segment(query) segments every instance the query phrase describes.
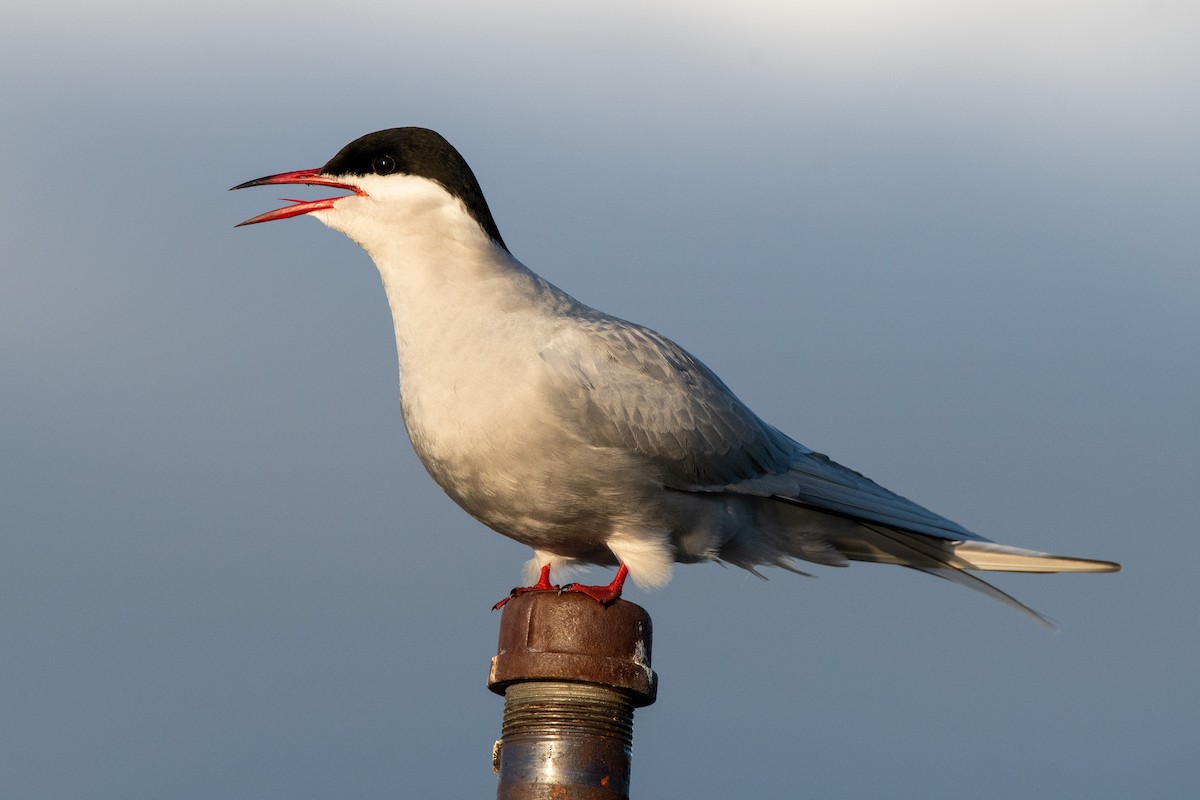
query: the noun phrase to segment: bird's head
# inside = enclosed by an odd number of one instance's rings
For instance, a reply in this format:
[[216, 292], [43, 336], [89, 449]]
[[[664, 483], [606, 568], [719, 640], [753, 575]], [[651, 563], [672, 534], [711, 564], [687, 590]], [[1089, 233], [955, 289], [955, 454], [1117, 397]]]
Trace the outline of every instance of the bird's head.
[[330, 227], [343, 232], [369, 250], [374, 241], [395, 234], [396, 230], [423, 217], [427, 229], [429, 213], [441, 210], [461, 217], [478, 226], [495, 244], [507, 251], [475, 176], [461, 155], [438, 133], [424, 128], [402, 127], [367, 134], [345, 146], [322, 167], [275, 174], [242, 183], [232, 189], [269, 185], [296, 184], [329, 187], [349, 192], [339, 196], [308, 201], [283, 198], [292, 204], [267, 212], [240, 223], [238, 227], [310, 214]]

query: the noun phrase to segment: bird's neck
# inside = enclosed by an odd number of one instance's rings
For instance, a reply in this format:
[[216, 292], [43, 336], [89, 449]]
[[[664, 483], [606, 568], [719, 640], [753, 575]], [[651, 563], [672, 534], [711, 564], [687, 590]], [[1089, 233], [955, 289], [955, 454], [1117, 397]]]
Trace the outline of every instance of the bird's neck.
[[510, 422], [510, 409], [531, 402], [524, 394], [538, 389], [537, 372], [541, 349], [576, 302], [526, 268], [474, 223], [439, 232], [428, 225], [410, 235], [389, 237], [387, 247], [368, 250], [379, 268], [394, 322], [403, 413], [410, 438], [422, 462], [447, 491], [470, 460], [469, 453]]
[[378, 266], [393, 317], [402, 381], [440, 370], [439, 364], [467, 362], [482, 349], [501, 345], [515, 318], [523, 317], [528, 329], [532, 317], [552, 317], [576, 302], [526, 268], [471, 218], [461, 213], [449, 213], [395, 225], [387, 236], [378, 241], [360, 242]]

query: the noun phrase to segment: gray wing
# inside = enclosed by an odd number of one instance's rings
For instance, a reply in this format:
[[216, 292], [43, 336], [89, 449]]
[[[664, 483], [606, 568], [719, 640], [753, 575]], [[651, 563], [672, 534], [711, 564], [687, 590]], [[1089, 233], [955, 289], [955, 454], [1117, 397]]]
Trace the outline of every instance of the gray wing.
[[955, 523], [879, 486], [865, 477], [796, 442], [769, 425], [747, 408], [711, 370], [670, 340], [646, 328], [599, 315], [561, 333], [544, 346], [541, 355], [558, 376], [564, 409], [579, 422], [580, 434], [594, 445], [630, 449], [657, 463], [674, 489], [702, 492], [729, 492], [772, 498], [838, 515], [947, 539], [983, 539]]
[[955, 541], [968, 540], [989, 541], [958, 524], [882, 487], [859, 473], [841, 465], [821, 453], [809, 452], [793, 462], [786, 474], [762, 476], [758, 479], [726, 488], [730, 491], [773, 498], [859, 520], [880, 523], [889, 527]]
[[555, 370], [562, 409], [578, 424], [580, 435], [594, 445], [632, 450], [660, 466], [675, 488], [730, 484], [787, 470], [792, 459], [805, 449], [770, 427], [744, 406], [710, 370], [674, 343], [651, 330], [602, 316], [563, 331], [543, 347], [541, 357]]

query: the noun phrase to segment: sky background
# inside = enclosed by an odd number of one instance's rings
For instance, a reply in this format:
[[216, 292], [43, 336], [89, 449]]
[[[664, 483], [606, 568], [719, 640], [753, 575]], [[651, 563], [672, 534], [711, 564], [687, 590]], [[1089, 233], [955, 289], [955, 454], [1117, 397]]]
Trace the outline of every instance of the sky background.
[[411, 452], [399, 415], [391, 322], [374, 265], [350, 241], [307, 218], [236, 231], [233, 224], [277, 205], [272, 190], [227, 193], [228, 186], [269, 173], [318, 166], [359, 134], [400, 125], [430, 126], [451, 139], [475, 169], [508, 245], [527, 265], [585, 302], [666, 333], [710, 365], [755, 410], [786, 433], [982, 534], [1009, 544], [1124, 562], [1120, 575], [997, 576], [996, 583], [1059, 623], [1056, 634], [985, 598], [908, 570], [860, 564], [807, 579], [772, 571], [768, 582], [712, 565], [681, 567], [665, 591], [627, 593], [653, 615], [660, 702], [637, 713], [633, 783], [635, 797], [1195, 798], [1200, 795], [1200, 613], [1194, 572], [1200, 553], [1194, 514], [1200, 470], [1200, 7], [1191, 2], [607, 2], [603, 4], [402, 2], [15, 3], [0, 26], [0, 797], [19, 799], [493, 797], [490, 755], [503, 704], [484, 687], [499, 620], [488, 608], [516, 582], [529, 551], [478, 525], [436, 489]]

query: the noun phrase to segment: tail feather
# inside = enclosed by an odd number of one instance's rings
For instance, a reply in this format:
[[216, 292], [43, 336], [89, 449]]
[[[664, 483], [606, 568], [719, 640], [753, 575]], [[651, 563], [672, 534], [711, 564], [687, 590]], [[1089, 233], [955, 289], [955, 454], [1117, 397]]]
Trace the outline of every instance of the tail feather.
[[994, 585], [970, 573], [959, 569], [946, 567], [911, 567], [921, 572], [953, 582], [984, 595], [1020, 612], [1050, 630], [1057, 630], [1055, 623], [1048, 618]]
[[[1057, 555], [980, 540], [959, 541], [939, 538], [868, 523], [859, 523], [850, 534], [842, 534], [831, 538], [831, 543], [848, 558], [853, 560], [909, 566], [934, 565], [950, 566], [962, 570], [1000, 571], [1038, 573], [1079, 572], [1116, 572], [1122, 567], [1114, 562]], [[914, 553], [920, 553], [920, 559], [914, 563]]]
[[[952, 546], [956, 543], [917, 534], [913, 534], [873, 525], [861, 525], [865, 538], [874, 539], [871, 555], [885, 553], [890, 556], [889, 563], [896, 563], [961, 585], [1017, 610], [1047, 628], [1055, 630], [1055, 625], [1046, 617], [992, 584], [966, 571], [975, 568], [971, 563], [959, 557]], [[858, 560], [877, 561], [874, 557], [861, 558], [847, 551], [847, 557]]]
[[[1116, 572], [1122, 568], [1115, 562], [1071, 557], [997, 544], [882, 489], [855, 473], [850, 473], [875, 497], [889, 497], [898, 510], [887, 515], [877, 509], [858, 510], [816, 503], [797, 492], [781, 495], [779, 483], [744, 483], [732, 488], [746, 494], [760, 492], [778, 505], [760, 509], [759, 530], [766, 533], [747, 542], [740, 537], [722, 545], [721, 558], [740, 566], [779, 563], [777, 552], [795, 558], [841, 566], [844, 559], [904, 566], [963, 585], [1015, 609], [1050, 628], [1054, 625], [1045, 617], [989, 583], [969, 573], [976, 570], [1039, 573], [1072, 572]], [[923, 524], [924, 531], [909, 528], [904, 522], [920, 510], [939, 524]], [[858, 486], [849, 478], [845, 479], [850, 487]], [[830, 469], [839, 465], [823, 462]]]
[[852, 531], [833, 538], [830, 542], [850, 560], [901, 565], [957, 583], [1016, 609], [1048, 628], [1055, 628], [1050, 620], [1010, 595], [967, 571], [972, 570], [1013, 571], [1035, 573], [1074, 572], [1111, 572], [1120, 570], [1120, 565], [1112, 562], [1061, 556], [979, 540], [953, 541], [861, 522]]

